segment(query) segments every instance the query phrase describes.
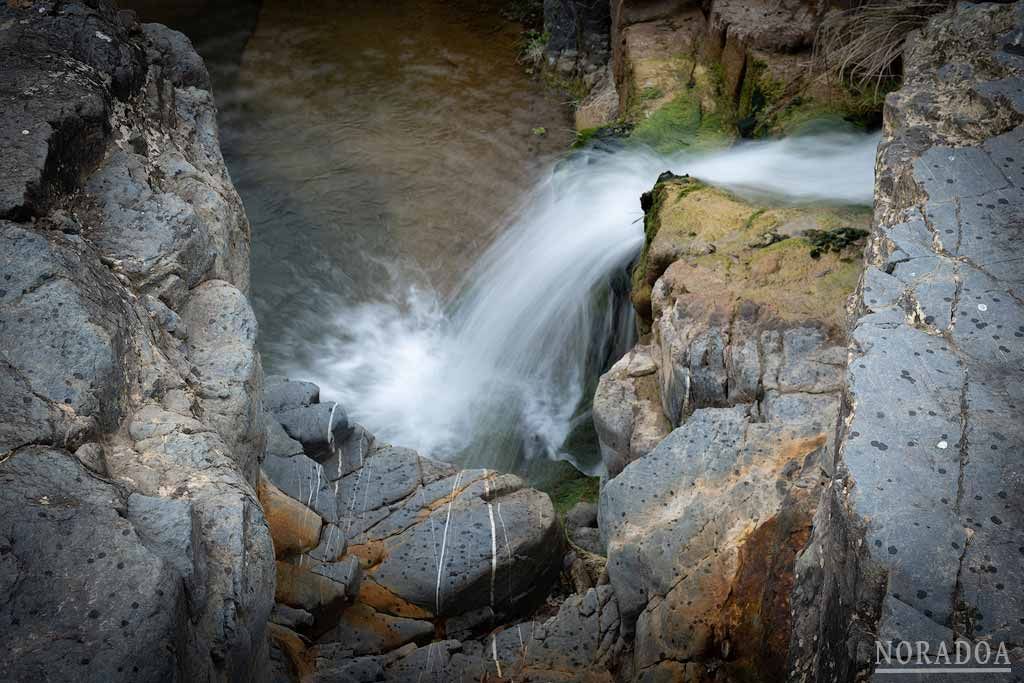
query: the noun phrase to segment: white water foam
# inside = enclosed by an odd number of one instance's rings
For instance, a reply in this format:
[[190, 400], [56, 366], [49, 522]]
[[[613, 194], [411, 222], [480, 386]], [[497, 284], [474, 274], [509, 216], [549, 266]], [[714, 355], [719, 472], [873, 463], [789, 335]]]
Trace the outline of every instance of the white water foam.
[[[537, 185], [465, 281], [456, 299], [446, 305], [430, 292], [413, 288], [389, 301], [344, 308], [338, 312], [338, 327], [347, 333], [324, 344], [313, 367], [297, 368], [291, 373], [318, 381], [326, 397], [342, 402], [354, 419], [385, 440], [441, 458], [460, 457], [465, 462], [515, 471], [517, 457], [568, 458], [563, 445], [575, 425], [588, 418], [586, 400], [601, 369], [630, 342], [631, 310], [611, 293], [614, 278], [626, 283], [627, 269], [643, 244], [643, 226], [639, 198], [664, 170], [688, 174], [744, 195], [779, 204], [818, 203], [871, 204], [876, 135], [833, 134], [745, 144], [712, 155], [662, 157], [645, 150], [585, 151], [561, 162]], [[598, 471], [594, 461], [576, 463], [582, 470]]]

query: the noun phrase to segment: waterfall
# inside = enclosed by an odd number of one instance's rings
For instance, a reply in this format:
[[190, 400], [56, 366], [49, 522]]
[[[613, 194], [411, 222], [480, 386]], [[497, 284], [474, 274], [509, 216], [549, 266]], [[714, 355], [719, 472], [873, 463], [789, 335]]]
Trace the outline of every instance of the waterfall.
[[509, 471], [524, 471], [524, 462], [568, 459], [585, 472], [597, 472], [596, 448], [590, 458], [565, 446], [574, 429], [589, 422], [588, 406], [598, 375], [633, 343], [633, 313], [625, 296], [629, 267], [644, 242], [639, 198], [664, 170], [688, 174], [750, 198], [777, 203], [870, 204], [877, 135], [833, 134], [748, 143], [712, 155], [663, 157], [641, 149], [594, 149], [578, 152], [558, 163], [535, 187], [476, 266], [468, 274], [450, 303], [422, 287], [403, 288], [392, 300], [345, 307], [338, 311], [337, 328], [344, 333], [321, 342], [314, 367], [295, 369], [296, 376], [309, 376], [349, 410], [351, 416], [384, 440], [437, 457]]

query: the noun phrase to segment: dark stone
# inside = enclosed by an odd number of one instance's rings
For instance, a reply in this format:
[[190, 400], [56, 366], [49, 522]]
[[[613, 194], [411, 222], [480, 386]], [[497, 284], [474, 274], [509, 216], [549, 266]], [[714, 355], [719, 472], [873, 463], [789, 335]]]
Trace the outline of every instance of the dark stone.
[[68, 452], [39, 447], [21, 449], [0, 463], [0, 619], [7, 643], [0, 653], [0, 679], [10, 681], [44, 680], [171, 681], [187, 670], [188, 652], [178, 649], [187, 629], [186, 602], [178, 568], [151, 549], [124, 515], [127, 505], [119, 488], [95, 478]]
[[305, 453], [312, 458], [321, 462], [330, 458], [336, 445], [346, 440], [350, 431], [347, 415], [341, 406], [332, 402], [311, 405], [282, 412], [275, 416], [290, 437], [302, 443]]
[[265, 381], [264, 394], [264, 407], [267, 412], [278, 413], [319, 403], [319, 387], [313, 383], [301, 381], [294, 381], [281, 376], [268, 376]]

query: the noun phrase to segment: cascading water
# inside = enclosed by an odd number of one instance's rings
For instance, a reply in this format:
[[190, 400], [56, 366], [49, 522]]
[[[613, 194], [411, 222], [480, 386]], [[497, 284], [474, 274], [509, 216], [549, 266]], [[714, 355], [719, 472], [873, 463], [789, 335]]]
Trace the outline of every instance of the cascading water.
[[583, 471], [595, 472], [600, 464], [564, 446], [574, 427], [589, 419], [588, 404], [598, 374], [632, 343], [632, 308], [624, 303], [622, 280], [644, 241], [639, 195], [650, 188], [661, 171], [685, 173], [749, 197], [776, 203], [870, 204], [877, 136], [834, 134], [748, 144], [708, 156], [660, 156], [639, 149], [582, 151], [563, 161], [535, 188], [447, 305], [424, 288], [411, 288], [393, 300], [347, 308], [338, 312], [342, 337], [323, 342], [312, 367], [294, 369], [294, 376], [310, 376], [379, 438], [439, 457], [510, 471], [525, 471], [530, 461], [568, 458]]

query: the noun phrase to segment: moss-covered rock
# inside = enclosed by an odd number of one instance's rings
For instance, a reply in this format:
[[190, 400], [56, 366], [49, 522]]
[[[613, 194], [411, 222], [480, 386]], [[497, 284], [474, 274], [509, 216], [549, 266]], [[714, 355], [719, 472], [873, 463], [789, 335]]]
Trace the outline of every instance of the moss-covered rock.
[[645, 244], [633, 274], [632, 299], [643, 325], [651, 324], [651, 288], [673, 263], [684, 261], [689, 268], [688, 287], [712, 287], [721, 290], [721, 295], [761, 304], [781, 320], [813, 318], [838, 325], [844, 316], [846, 298], [853, 289], [859, 276], [861, 239], [870, 222], [870, 210], [856, 207], [767, 207], [753, 205], [726, 192], [686, 177], [664, 176], [645, 198]]

